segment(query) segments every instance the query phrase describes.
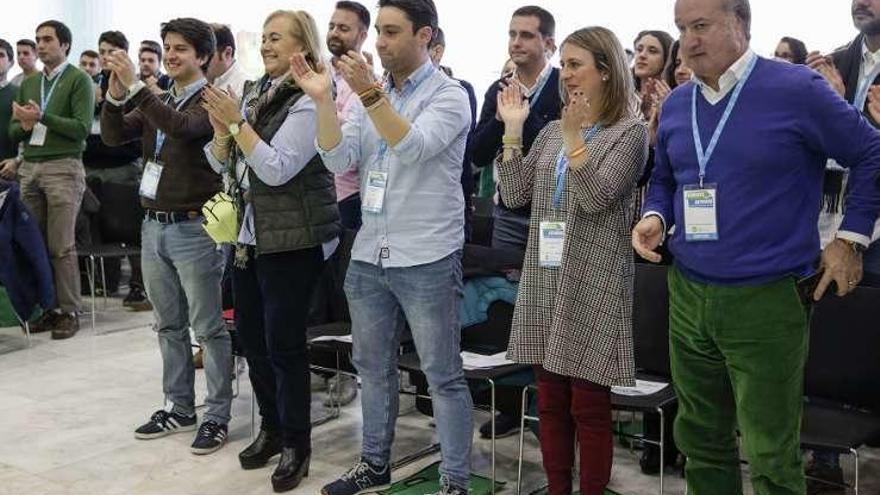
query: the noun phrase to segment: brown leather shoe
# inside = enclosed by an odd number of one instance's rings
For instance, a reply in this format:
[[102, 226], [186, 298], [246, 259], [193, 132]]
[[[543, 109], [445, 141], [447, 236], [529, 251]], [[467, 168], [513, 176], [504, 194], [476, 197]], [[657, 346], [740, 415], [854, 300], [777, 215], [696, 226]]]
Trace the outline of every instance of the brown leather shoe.
[[77, 315], [74, 313], [60, 314], [56, 318], [54, 326], [51, 331], [51, 336], [52, 340], [63, 340], [74, 336], [79, 330], [79, 321]]
[[32, 334], [40, 333], [49, 331], [54, 328], [55, 320], [60, 315], [54, 311], [50, 310], [46, 311], [35, 320], [29, 323], [29, 329]]

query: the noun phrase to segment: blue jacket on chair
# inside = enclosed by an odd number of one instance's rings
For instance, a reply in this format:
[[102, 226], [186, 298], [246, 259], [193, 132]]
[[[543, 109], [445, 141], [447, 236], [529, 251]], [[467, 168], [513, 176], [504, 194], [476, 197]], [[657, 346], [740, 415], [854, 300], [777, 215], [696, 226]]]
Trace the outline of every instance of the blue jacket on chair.
[[5, 287], [13, 308], [22, 319], [28, 319], [37, 304], [44, 309], [55, 308], [55, 294], [52, 271], [44, 242], [37, 223], [21, 200], [19, 187], [17, 183], [0, 180], [0, 285]]

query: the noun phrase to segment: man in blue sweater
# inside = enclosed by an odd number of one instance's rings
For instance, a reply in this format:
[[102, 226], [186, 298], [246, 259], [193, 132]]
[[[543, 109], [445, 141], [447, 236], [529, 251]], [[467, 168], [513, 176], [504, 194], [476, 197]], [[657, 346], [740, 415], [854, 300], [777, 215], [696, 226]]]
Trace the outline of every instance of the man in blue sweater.
[[880, 136], [859, 112], [834, 92], [820, 75], [807, 68], [759, 58], [749, 48], [750, 6], [747, 0], [676, 0], [675, 14], [684, 62], [694, 70], [695, 80], [674, 90], [663, 106], [656, 150], [656, 161], [642, 220], [633, 231], [633, 245], [641, 256], [656, 263], [661, 257], [654, 251], [674, 224], [669, 243], [676, 262], [670, 273], [670, 353], [673, 378], [680, 403], [675, 426], [675, 442], [688, 459], [686, 471], [690, 494], [740, 495], [742, 487], [735, 430], [739, 428], [756, 495], [803, 495], [805, 483], [799, 446], [804, 365], [808, 346], [809, 302], [799, 299], [795, 281], [814, 272], [820, 252], [817, 219], [821, 203], [823, 171], [828, 156], [850, 169], [851, 184], [846, 205], [846, 215], [836, 239], [821, 253], [822, 277], [812, 297], [818, 299], [836, 282], [838, 296], [848, 293], [861, 279], [861, 250], [867, 245], [880, 206]]

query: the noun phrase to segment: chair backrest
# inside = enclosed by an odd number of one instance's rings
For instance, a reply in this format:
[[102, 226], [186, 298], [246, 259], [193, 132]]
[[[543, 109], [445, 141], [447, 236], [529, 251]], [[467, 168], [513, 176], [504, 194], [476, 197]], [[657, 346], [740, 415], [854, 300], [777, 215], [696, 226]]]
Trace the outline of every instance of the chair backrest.
[[514, 306], [504, 301], [492, 302], [487, 311], [487, 321], [461, 329], [461, 349], [482, 354], [493, 354], [507, 350], [511, 331]]
[[107, 243], [125, 243], [135, 245], [140, 245], [141, 224], [144, 217], [144, 211], [140, 203], [138, 188], [138, 184], [122, 184], [110, 182], [103, 182], [100, 187], [99, 200], [102, 206], [99, 213], [102, 242]]
[[663, 377], [670, 377], [669, 346], [669, 302], [667, 280], [668, 267], [660, 265], [637, 263], [635, 269], [633, 320], [634, 355], [636, 368], [640, 371]]
[[832, 295], [827, 296], [815, 306], [811, 325], [810, 348], [805, 373], [805, 395], [867, 409], [880, 413], [880, 317], [880, 289], [860, 287], [843, 298]]

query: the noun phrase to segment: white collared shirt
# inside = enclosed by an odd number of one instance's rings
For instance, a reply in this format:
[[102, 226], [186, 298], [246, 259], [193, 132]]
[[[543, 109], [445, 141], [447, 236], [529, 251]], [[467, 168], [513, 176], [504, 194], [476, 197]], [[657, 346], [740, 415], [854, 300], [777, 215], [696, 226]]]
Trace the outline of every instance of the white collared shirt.
[[530, 87], [526, 86], [520, 79], [516, 68], [512, 75], [513, 79], [520, 84], [525, 98], [531, 98], [541, 85], [542, 81], [548, 77], [553, 68], [551, 63], [547, 61], [544, 66], [544, 67], [536, 79], [534, 84]]
[[46, 68], [43, 69], [43, 76], [49, 81], [51, 81], [65, 69], [69, 62], [65, 61], [60, 64], [54, 69], [50, 72], [46, 73]]
[[750, 48], [719, 77], [718, 84], [719, 89], [716, 91], [710, 86], [695, 75], [692, 80], [698, 84], [705, 99], [713, 106], [725, 98], [733, 89], [744, 75], [748, 67], [749, 63], [756, 55]]
[[880, 49], [872, 53], [863, 40], [862, 47], [862, 60], [860, 65], [859, 80], [861, 82], [875, 69], [878, 63], [880, 63]]
[[240, 65], [236, 60], [225, 73], [217, 77], [213, 82], [213, 86], [225, 91], [230, 87], [240, 101], [243, 97], [244, 83], [248, 80], [248, 76], [240, 69]]

